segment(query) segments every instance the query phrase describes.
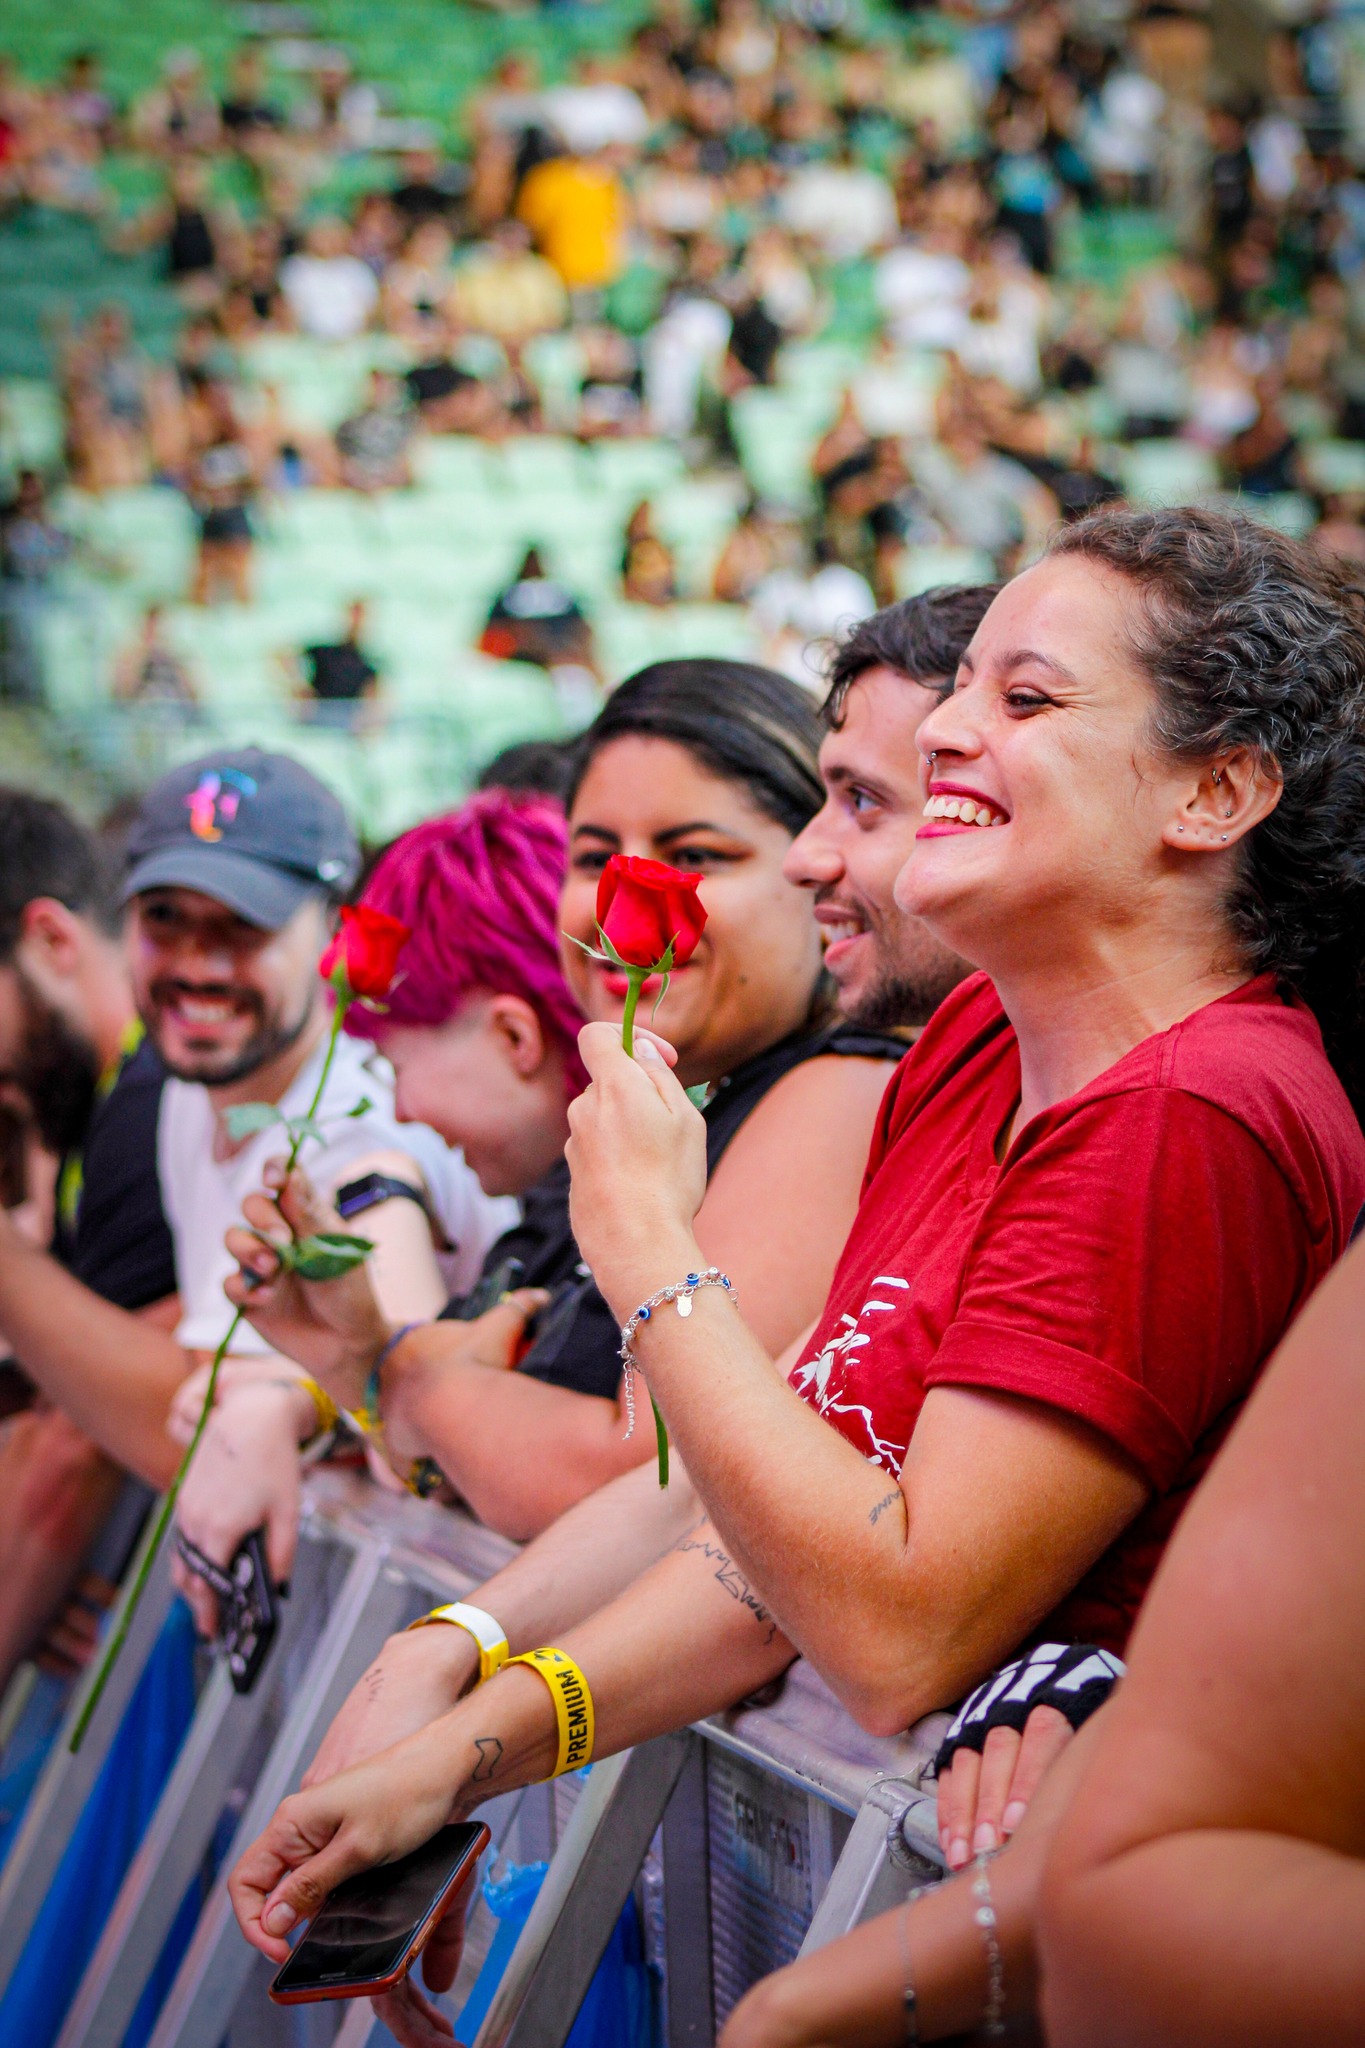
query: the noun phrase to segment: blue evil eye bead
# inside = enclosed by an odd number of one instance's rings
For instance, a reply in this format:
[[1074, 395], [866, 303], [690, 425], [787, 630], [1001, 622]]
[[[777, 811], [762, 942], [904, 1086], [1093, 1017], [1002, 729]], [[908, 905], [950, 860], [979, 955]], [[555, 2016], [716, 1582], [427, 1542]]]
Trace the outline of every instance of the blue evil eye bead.
[[643, 1305], [638, 1312], [641, 1321], [650, 1319], [652, 1312], [648, 1305]]
[[695, 1273], [688, 1273], [686, 1277], [686, 1284], [695, 1286], [699, 1281], [700, 1276]]

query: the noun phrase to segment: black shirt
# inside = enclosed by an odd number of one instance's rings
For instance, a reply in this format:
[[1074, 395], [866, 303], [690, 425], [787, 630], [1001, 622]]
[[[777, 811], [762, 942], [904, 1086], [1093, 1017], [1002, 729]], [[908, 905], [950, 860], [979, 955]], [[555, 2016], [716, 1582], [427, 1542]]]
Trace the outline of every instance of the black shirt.
[[157, 1128], [164, 1073], [153, 1049], [145, 1040], [124, 1062], [112, 1087], [96, 1105], [79, 1159], [67, 1155], [58, 1177], [59, 1200], [52, 1251], [70, 1271], [95, 1293], [131, 1312], [174, 1294], [177, 1286], [171, 1235], [162, 1207], [157, 1166]]
[[[524, 1199], [522, 1221], [496, 1242], [485, 1259], [484, 1274], [490, 1274], [510, 1258], [522, 1263], [515, 1285], [549, 1289], [552, 1299], [534, 1322], [532, 1344], [517, 1369], [549, 1384], [614, 1401], [620, 1380], [620, 1330], [582, 1262], [569, 1223], [569, 1169], [562, 1160]], [[897, 1060], [907, 1048], [903, 1041], [853, 1025], [837, 1025], [823, 1030], [798, 1032], [748, 1061], [719, 1083], [703, 1113], [707, 1127], [707, 1165], [709, 1177], [745, 1120], [776, 1081], [804, 1061], [826, 1054]], [[442, 1314], [458, 1317], [461, 1303], [455, 1301]]]
[[377, 670], [354, 641], [347, 640], [340, 643], [312, 645], [303, 650], [303, 658], [308, 667], [308, 687], [321, 700], [356, 700], [362, 696], [368, 684], [376, 678]]

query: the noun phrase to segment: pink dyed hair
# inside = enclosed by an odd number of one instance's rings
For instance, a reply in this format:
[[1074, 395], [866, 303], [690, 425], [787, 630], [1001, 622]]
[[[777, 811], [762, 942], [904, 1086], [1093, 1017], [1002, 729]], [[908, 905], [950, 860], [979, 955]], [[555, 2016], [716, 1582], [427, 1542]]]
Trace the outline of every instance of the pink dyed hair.
[[546, 798], [492, 790], [474, 796], [460, 809], [420, 824], [397, 840], [379, 860], [363, 892], [363, 903], [401, 919], [412, 930], [399, 958], [399, 975], [382, 1021], [357, 1006], [348, 1014], [347, 1029], [382, 1039], [385, 1025], [436, 1026], [448, 1021], [473, 993], [516, 994], [531, 1004], [564, 1060], [571, 1094], [587, 1084], [575, 1043], [583, 1018], [563, 977], [558, 954], [558, 901], [567, 861], [567, 831], [562, 811]]

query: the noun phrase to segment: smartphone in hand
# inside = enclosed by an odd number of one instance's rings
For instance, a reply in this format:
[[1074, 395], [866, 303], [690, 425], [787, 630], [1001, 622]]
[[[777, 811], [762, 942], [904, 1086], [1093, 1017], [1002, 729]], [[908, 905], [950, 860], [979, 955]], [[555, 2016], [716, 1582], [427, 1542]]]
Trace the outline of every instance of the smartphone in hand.
[[410, 1970], [450, 1901], [489, 1842], [489, 1830], [483, 1823], [450, 1824], [409, 1855], [346, 1879], [327, 1898], [269, 1987], [271, 2001], [282, 2004], [378, 1995], [394, 1988]]

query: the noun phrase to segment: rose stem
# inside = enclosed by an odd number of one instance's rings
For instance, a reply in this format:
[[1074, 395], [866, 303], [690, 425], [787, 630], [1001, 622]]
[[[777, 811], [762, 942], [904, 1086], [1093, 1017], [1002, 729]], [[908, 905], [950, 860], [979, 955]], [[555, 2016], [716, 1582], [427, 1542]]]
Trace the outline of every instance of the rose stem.
[[626, 1054], [633, 1057], [634, 1020], [644, 980], [652, 970], [627, 967], [628, 987], [622, 1018], [622, 1042]]
[[[128, 1633], [175, 1508], [177, 1498], [212, 1411], [220, 1368], [243, 1319], [243, 1309], [237, 1309], [211, 1363], [204, 1399], [192, 1436], [164, 1498], [149, 1543], [144, 1547], [132, 1589], [72, 1735], [69, 1751], [77, 1753]], [[350, 1000], [347, 990], [339, 989], [321, 1074], [305, 1119], [311, 1122], [319, 1109]], [[301, 1130], [293, 1139], [287, 1161], [286, 1180], [295, 1167], [304, 1135]]]

